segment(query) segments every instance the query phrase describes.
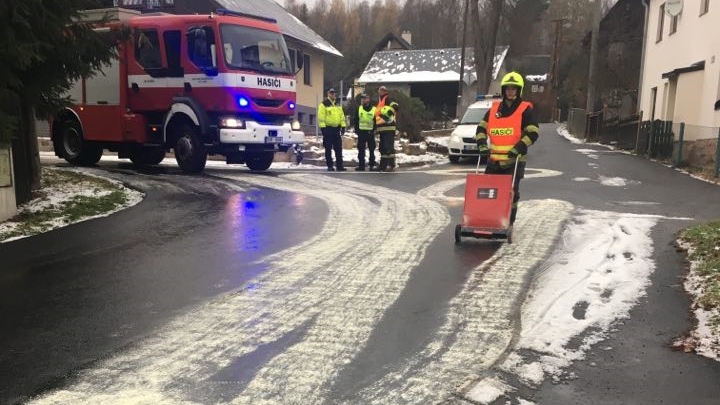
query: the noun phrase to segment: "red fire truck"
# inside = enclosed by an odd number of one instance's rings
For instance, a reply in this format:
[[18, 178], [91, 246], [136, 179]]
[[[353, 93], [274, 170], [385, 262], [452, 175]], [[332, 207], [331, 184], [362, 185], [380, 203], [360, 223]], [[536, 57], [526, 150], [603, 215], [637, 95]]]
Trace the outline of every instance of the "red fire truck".
[[294, 145], [302, 144], [304, 136], [295, 117], [296, 74], [302, 57], [291, 59], [282, 35], [274, 19], [222, 10], [209, 15], [174, 15], [168, 14], [142, 15], [134, 11], [115, 8], [94, 11], [87, 17], [104, 16], [102, 30], [124, 29], [130, 35], [118, 45], [119, 58], [96, 75], [79, 81], [69, 94], [77, 103], [59, 112], [51, 121], [51, 135], [56, 155], [74, 164], [89, 165], [97, 163], [106, 149], [139, 165], [160, 164], [168, 151], [173, 150], [179, 167], [186, 173], [197, 173], [204, 169], [208, 155], [223, 155], [228, 163], [245, 163], [251, 170], [267, 170], [271, 164], [276, 151], [286, 151]]

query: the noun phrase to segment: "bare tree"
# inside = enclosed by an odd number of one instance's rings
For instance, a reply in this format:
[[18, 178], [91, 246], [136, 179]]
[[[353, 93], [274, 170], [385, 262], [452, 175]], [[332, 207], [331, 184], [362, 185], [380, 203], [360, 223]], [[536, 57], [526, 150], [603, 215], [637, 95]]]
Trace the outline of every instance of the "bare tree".
[[482, 5], [475, 0], [471, 0], [470, 5], [470, 19], [469, 23], [474, 34], [474, 62], [477, 79], [477, 91], [486, 93], [489, 89], [492, 77], [494, 54], [497, 36], [504, 0], [483, 0]]

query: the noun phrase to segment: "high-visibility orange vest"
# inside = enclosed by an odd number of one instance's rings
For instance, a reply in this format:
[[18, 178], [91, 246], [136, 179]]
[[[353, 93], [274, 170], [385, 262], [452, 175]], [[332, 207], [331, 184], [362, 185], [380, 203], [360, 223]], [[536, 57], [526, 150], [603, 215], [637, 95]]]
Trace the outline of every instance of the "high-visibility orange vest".
[[501, 161], [508, 160], [508, 152], [522, 137], [522, 118], [523, 114], [527, 108], [531, 107], [531, 103], [526, 101], [522, 101], [513, 114], [507, 117], [496, 117], [500, 106], [503, 101], [493, 103], [489, 113], [489, 121], [487, 127], [487, 132], [490, 142], [490, 159], [494, 161]]
[[387, 95], [386, 95], [382, 97], [381, 97], [378, 102], [375, 108], [376, 108], [375, 113], [375, 120], [377, 124], [383, 124], [384, 122], [381, 117], [380, 118], [382, 108], [385, 106], [386, 98], [387, 100]]

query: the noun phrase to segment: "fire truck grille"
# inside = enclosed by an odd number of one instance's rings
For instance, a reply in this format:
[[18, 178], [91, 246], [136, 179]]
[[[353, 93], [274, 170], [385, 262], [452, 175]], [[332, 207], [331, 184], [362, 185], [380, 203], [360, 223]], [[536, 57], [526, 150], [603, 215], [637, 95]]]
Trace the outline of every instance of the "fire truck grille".
[[257, 105], [263, 107], [278, 107], [283, 104], [284, 100], [264, 99], [253, 99], [253, 102]]

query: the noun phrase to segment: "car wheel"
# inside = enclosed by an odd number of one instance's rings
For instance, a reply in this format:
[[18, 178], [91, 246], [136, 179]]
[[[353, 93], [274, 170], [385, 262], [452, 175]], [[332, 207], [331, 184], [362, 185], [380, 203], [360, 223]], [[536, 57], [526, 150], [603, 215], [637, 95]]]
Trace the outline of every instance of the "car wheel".
[[458, 163], [460, 159], [460, 156], [449, 155], [449, 161], [452, 163]]

